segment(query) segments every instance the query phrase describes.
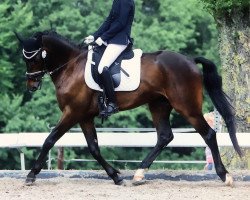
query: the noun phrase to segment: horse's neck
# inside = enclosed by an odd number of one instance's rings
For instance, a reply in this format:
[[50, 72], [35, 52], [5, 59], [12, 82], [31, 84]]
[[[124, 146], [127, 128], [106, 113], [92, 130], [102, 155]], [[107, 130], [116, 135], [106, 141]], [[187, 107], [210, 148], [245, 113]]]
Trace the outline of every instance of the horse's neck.
[[55, 70], [59, 67], [63, 65], [66, 65], [67, 63], [71, 58], [73, 56], [77, 54], [78, 54], [79, 50], [74, 47], [66, 42], [58, 38], [51, 36], [46, 36], [44, 37], [43, 38], [43, 44], [48, 50], [47, 67], [49, 71], [51, 71]]
[[60, 87], [62, 82], [71, 82], [75, 81], [74, 79], [77, 75], [78, 77], [80, 72], [81, 73], [83, 77], [84, 73], [83, 71], [86, 63], [87, 56], [87, 52], [86, 51], [82, 51], [82, 52], [78, 50], [79, 51], [73, 51], [67, 58], [65, 57], [56, 64], [59, 64], [57, 68], [53, 70], [60, 69], [51, 76], [55, 86], [58, 87]]

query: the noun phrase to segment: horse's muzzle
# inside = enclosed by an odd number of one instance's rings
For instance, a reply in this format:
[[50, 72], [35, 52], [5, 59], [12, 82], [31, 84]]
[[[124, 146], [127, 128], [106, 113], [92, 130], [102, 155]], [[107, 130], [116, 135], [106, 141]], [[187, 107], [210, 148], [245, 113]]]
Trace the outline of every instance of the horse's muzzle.
[[37, 91], [37, 90], [41, 89], [41, 81], [32, 81], [28, 80], [26, 86], [28, 91], [33, 92]]

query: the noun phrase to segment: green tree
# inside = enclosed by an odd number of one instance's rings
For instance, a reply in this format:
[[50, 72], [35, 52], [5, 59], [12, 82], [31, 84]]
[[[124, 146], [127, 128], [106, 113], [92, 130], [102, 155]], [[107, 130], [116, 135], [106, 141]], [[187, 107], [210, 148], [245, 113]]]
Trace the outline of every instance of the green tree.
[[[217, 24], [219, 34], [220, 54], [222, 65], [222, 72], [224, 87], [226, 92], [232, 101], [235, 108], [236, 114], [237, 132], [249, 132], [250, 128], [250, 89], [249, 85], [250, 63], [250, 13], [250, 2], [247, 0], [203, 0], [205, 7], [213, 16]], [[233, 159], [236, 166], [246, 167], [250, 168], [250, 161], [249, 159], [250, 151], [246, 149], [245, 152], [246, 156], [242, 163], [235, 154], [232, 157], [231, 149], [225, 149], [225, 161], [230, 163]]]
[[17, 92], [22, 91], [24, 87], [19, 83], [23, 80], [23, 76], [19, 76], [24, 74], [24, 68], [19, 68], [24, 64], [21, 64], [21, 59], [20, 55], [17, 50], [17, 41], [13, 32], [13, 31], [17, 29], [21, 32], [29, 30], [32, 24], [32, 17], [33, 15], [28, 4], [23, 4], [20, 0], [15, 3], [10, 0], [4, 0], [0, 5], [0, 27], [1, 31], [0, 38], [0, 54], [1, 58], [0, 65], [0, 72], [1, 82], [0, 88], [2, 88], [0, 92], [5, 92], [7, 88], [12, 92]]
[[52, 126], [54, 126], [58, 121], [60, 116], [60, 112], [58, 107], [55, 95], [53, 95], [53, 88], [50, 80], [46, 79], [45, 78], [42, 91], [40, 90], [33, 95], [32, 99], [24, 103], [23, 102], [23, 96], [15, 96], [11, 99], [6, 95], [3, 100], [4, 104], [0, 109], [0, 114], [3, 113], [5, 126], [2, 130], [2, 132], [48, 132]]
[[[0, 5], [0, 27], [1, 31], [0, 36], [0, 80], [1, 78], [0, 87], [0, 97], [1, 101], [0, 116], [0, 132], [7, 123], [9, 117], [14, 116], [17, 110], [16, 109], [17, 104], [20, 103], [21, 99], [20, 95], [22, 94], [24, 89], [24, 85], [19, 83], [24, 82], [24, 68], [19, 67], [23, 65], [18, 49], [17, 41], [13, 32], [18, 27], [19, 31], [27, 30], [30, 28], [32, 19], [32, 12], [28, 4], [26, 5], [19, 1], [14, 2], [10, 0], [3, 0]], [[24, 18], [25, 15], [25, 20], [23, 20]], [[8, 102], [9, 104], [5, 104]]]
[[222, 64], [222, 72], [223, 77], [224, 85], [226, 92], [233, 101], [234, 106], [236, 111], [236, 116], [238, 128], [238, 132], [248, 132], [250, 129], [249, 117], [250, 105], [250, 96], [249, 98], [250, 90], [249, 85], [250, 63], [250, 46], [249, 42], [250, 38], [250, 2], [247, 0], [217, 0], [213, 1], [209, 0], [203, 0], [205, 6], [211, 13], [215, 19], [218, 29], [219, 33], [220, 55], [221, 60]]

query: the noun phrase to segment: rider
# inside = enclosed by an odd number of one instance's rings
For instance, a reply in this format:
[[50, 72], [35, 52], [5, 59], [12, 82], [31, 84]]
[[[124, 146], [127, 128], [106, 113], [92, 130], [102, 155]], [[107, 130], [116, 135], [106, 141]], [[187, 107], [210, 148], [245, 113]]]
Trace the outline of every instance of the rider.
[[109, 69], [111, 65], [124, 50], [125, 50], [129, 43], [132, 43], [131, 34], [131, 29], [134, 18], [135, 9], [134, 0], [113, 0], [112, 8], [108, 16], [104, 22], [96, 32], [92, 35], [90, 35], [84, 39], [85, 44], [89, 44], [95, 41], [98, 46], [105, 45], [107, 46], [101, 59], [98, 67], [98, 71], [100, 75], [103, 87], [106, 95], [108, 99], [108, 104], [105, 113], [109, 116], [114, 113], [118, 112], [118, 108], [116, 104], [116, 100], [113, 83]]

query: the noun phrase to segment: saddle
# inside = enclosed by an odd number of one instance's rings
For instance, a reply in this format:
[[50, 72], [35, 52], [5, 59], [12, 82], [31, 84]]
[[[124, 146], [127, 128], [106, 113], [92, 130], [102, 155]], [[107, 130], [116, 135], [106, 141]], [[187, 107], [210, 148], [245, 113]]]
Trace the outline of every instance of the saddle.
[[[134, 53], [132, 49], [132, 44], [129, 44], [128, 46], [115, 61], [109, 68], [109, 70], [113, 80], [114, 88], [116, 88], [120, 85], [121, 81], [121, 72], [125, 74], [128, 78], [129, 76], [129, 75], [125, 70], [121, 68], [121, 64], [122, 60], [128, 60], [134, 57]], [[92, 61], [91, 66], [91, 70], [92, 76], [95, 82], [101, 87], [100, 75], [99, 75], [98, 71], [98, 67], [103, 54], [106, 48], [107, 47], [103, 45], [101, 46], [94, 46], [93, 48]]]
[[[139, 86], [140, 82], [142, 49], [136, 49], [132, 50], [132, 45], [129, 45], [124, 51], [109, 68], [112, 78], [115, 90], [116, 91], [132, 91], [136, 90]], [[98, 105], [100, 113], [105, 110], [106, 106], [107, 106], [106, 101], [106, 97], [105, 92], [103, 92], [100, 76], [98, 72], [98, 66], [106, 47], [93, 46], [89, 46], [88, 56], [85, 68], [84, 79], [88, 87], [94, 90], [99, 91], [98, 98]], [[103, 120], [109, 117], [104, 114], [100, 116]]]

